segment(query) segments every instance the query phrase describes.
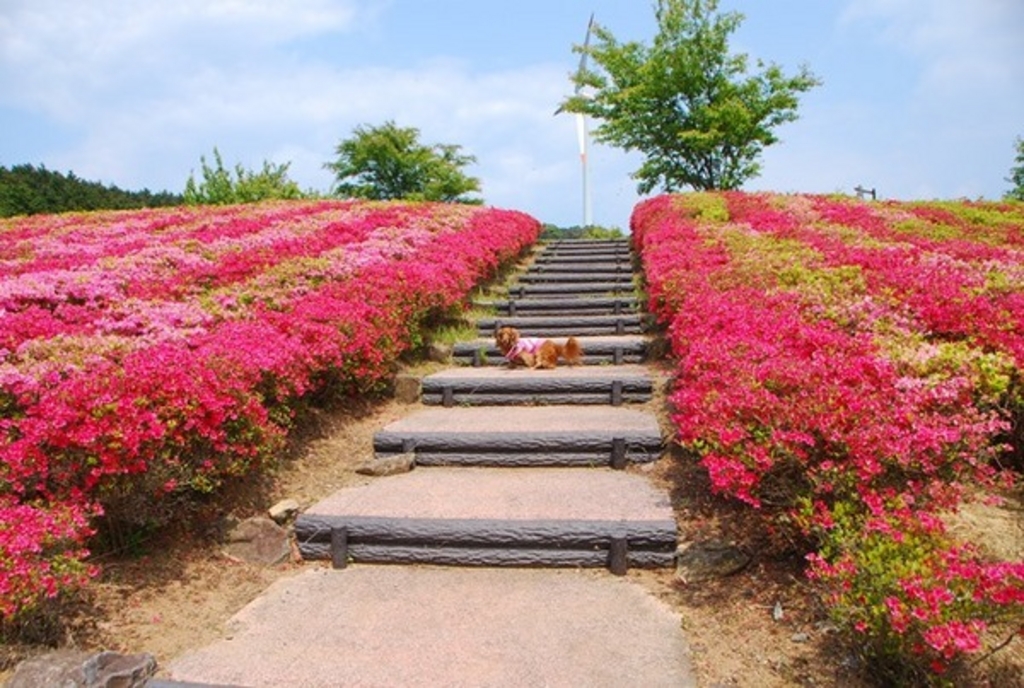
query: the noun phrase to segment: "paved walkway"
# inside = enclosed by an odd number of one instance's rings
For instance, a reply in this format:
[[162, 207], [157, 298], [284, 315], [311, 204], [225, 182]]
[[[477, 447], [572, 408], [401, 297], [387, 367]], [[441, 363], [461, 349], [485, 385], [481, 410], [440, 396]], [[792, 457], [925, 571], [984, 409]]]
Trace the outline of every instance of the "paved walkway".
[[[639, 327], [627, 242], [562, 242], [545, 247], [531, 268], [509, 287], [509, 299], [491, 304], [498, 317], [480, 322], [480, 339], [456, 347], [456, 359], [467, 363], [423, 380], [423, 407], [381, 430], [374, 441], [377, 455], [414, 452], [418, 466], [413, 472], [343, 489], [307, 510], [295, 525], [303, 557], [326, 562], [278, 582], [232, 619], [223, 639], [171, 662], [171, 681], [159, 685], [323, 686], [694, 686], [687, 645], [677, 614], [623, 574], [628, 567], [672, 566], [676, 532], [668, 496], [641, 475], [620, 469], [660, 458], [660, 437], [654, 417], [629, 405], [650, 399], [651, 382], [645, 367], [637, 364]], [[489, 338], [498, 325], [518, 326], [528, 335], [562, 337], [583, 330], [596, 345], [584, 368], [517, 372], [500, 365]]]

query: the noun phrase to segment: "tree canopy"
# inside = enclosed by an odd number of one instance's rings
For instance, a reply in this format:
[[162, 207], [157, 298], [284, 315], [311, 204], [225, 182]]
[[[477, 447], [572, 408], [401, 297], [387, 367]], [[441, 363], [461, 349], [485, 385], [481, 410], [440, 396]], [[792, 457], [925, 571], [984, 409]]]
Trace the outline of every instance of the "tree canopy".
[[132, 209], [174, 205], [181, 204], [181, 196], [165, 191], [154, 193], [146, 189], [139, 191], [126, 191], [114, 186], [108, 186], [98, 182], [83, 180], [70, 171], [66, 174], [27, 164], [7, 168], [0, 166], [0, 217], [74, 211]]
[[1014, 185], [1005, 195], [1005, 198], [1012, 200], [1024, 201], [1024, 137], [1018, 137], [1015, 142], [1016, 153], [1015, 164], [1011, 169], [1010, 176], [1005, 180]]
[[474, 156], [461, 154], [461, 146], [449, 144], [426, 145], [419, 142], [420, 131], [412, 127], [399, 127], [391, 120], [380, 126], [361, 125], [355, 128], [351, 137], [340, 142], [336, 148], [337, 160], [325, 164], [325, 168], [334, 172], [336, 179], [334, 193], [341, 196], [379, 200], [422, 200], [479, 204], [483, 200], [466, 195], [480, 192], [480, 181], [463, 173], [463, 168], [477, 160]]
[[202, 181], [198, 183], [192, 173], [187, 180], [184, 192], [184, 203], [191, 205], [222, 205], [248, 203], [273, 199], [296, 199], [305, 197], [298, 184], [290, 179], [287, 174], [290, 163], [284, 163], [279, 165], [264, 161], [262, 169], [258, 172], [247, 170], [240, 164], [236, 164], [234, 174], [224, 166], [220, 151], [215, 147], [213, 152], [215, 166], [207, 164], [206, 157], [201, 155]]
[[644, 154], [645, 161], [633, 175], [642, 194], [659, 187], [670, 192], [686, 187], [700, 190], [733, 189], [760, 173], [759, 158], [764, 148], [779, 141], [773, 129], [797, 118], [798, 95], [821, 83], [804, 65], [794, 76], [786, 76], [778, 65], [757, 61], [757, 72], [748, 76], [749, 56], [730, 52], [729, 37], [744, 20], [738, 12], [717, 13], [718, 0], [656, 0], [654, 8], [658, 29], [651, 45], [635, 42], [620, 43], [606, 27], [594, 25], [594, 42], [573, 48], [597, 67], [582, 69], [572, 77], [578, 93], [564, 100], [559, 110], [588, 115], [601, 122], [594, 132], [595, 140]]

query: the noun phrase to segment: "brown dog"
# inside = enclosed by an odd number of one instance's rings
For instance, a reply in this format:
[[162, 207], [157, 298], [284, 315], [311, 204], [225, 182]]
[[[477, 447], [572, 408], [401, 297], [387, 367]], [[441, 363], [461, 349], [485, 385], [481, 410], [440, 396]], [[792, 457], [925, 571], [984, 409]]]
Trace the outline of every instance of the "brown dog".
[[522, 337], [516, 328], [505, 326], [496, 331], [495, 340], [499, 349], [512, 366], [521, 365], [531, 368], [554, 369], [561, 358], [570, 366], [579, 365], [582, 361], [582, 349], [575, 337], [569, 337], [564, 344], [559, 344], [551, 340], [532, 337]]

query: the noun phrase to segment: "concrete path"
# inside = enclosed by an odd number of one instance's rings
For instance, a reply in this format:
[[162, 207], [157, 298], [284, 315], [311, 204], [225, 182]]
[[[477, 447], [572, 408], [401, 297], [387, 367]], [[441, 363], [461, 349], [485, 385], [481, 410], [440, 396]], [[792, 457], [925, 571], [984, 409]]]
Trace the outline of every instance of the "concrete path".
[[568, 432], [588, 433], [595, 432], [610, 434], [623, 433], [661, 435], [656, 419], [649, 414], [631, 408], [600, 406], [588, 407], [544, 406], [502, 408], [498, 413], [488, 407], [465, 407], [446, 409], [433, 408], [417, 410], [383, 428], [382, 432], [399, 434], [434, 433], [453, 434], [461, 432], [482, 433], [510, 433], [515, 432], [533, 434]]
[[174, 660], [170, 669], [175, 680], [256, 687], [522, 687], [526, 686], [612, 688], [630, 686], [683, 688], [697, 685], [689, 668], [689, 652], [676, 615], [635, 583], [601, 573], [560, 570], [370, 566], [361, 565], [338, 571], [318, 567], [277, 583], [233, 619], [223, 640]]
[[534, 520], [557, 519], [618, 521], [637, 520], [673, 520], [673, 513], [666, 495], [652, 486], [645, 476], [607, 469], [545, 468], [442, 468], [416, 469], [407, 474], [378, 479], [361, 486], [344, 488], [306, 510], [305, 515], [351, 514], [361, 516], [408, 518]]

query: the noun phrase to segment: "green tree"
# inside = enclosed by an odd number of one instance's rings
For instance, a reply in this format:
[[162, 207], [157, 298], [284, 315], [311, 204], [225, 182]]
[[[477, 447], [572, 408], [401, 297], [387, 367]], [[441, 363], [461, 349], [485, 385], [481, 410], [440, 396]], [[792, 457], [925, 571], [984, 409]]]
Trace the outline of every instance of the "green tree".
[[0, 165], [0, 217], [46, 213], [108, 209], [132, 209], [173, 205], [180, 205], [182, 197], [168, 192], [151, 193], [147, 188], [141, 191], [125, 191], [117, 187], [80, 179], [72, 172], [65, 174], [26, 164], [13, 166], [9, 169]]
[[425, 145], [419, 142], [420, 130], [410, 127], [399, 127], [391, 120], [378, 127], [363, 125], [354, 128], [352, 137], [341, 141], [336, 148], [337, 160], [324, 164], [325, 168], [334, 172], [336, 180], [334, 191], [339, 196], [383, 200], [412, 200], [452, 202], [478, 204], [483, 200], [466, 195], [480, 192], [480, 181], [465, 174], [462, 168], [477, 161], [474, 156], [461, 154], [461, 146], [448, 144]]
[[717, 13], [718, 0], [657, 0], [654, 8], [658, 29], [651, 46], [636, 42], [619, 43], [608, 29], [595, 24], [593, 42], [586, 46], [574, 46], [574, 52], [583, 53], [598, 69], [581, 69], [573, 78], [578, 92], [564, 101], [558, 110], [588, 115], [602, 122], [594, 131], [595, 140], [644, 154], [646, 160], [633, 175], [642, 194], [659, 187], [671, 192], [688, 186], [698, 190], [733, 189], [760, 173], [759, 158], [764, 148], [779, 141], [772, 129], [797, 118], [798, 95], [821, 83], [805, 66], [794, 76], [786, 76], [778, 65], [757, 62], [758, 73], [748, 76], [748, 55], [730, 53], [728, 38], [744, 20], [738, 12]]
[[1024, 137], [1018, 137], [1015, 142], [1016, 153], [1015, 166], [1011, 168], [1010, 176], [1005, 179], [1014, 186], [1005, 195], [1005, 199], [1012, 200], [1024, 201]]
[[215, 147], [213, 152], [215, 165], [211, 166], [207, 162], [205, 156], [201, 156], [202, 182], [196, 182], [194, 174], [190, 174], [183, 195], [185, 203], [191, 205], [221, 205], [247, 203], [273, 199], [296, 199], [305, 197], [298, 184], [290, 179], [287, 174], [290, 163], [276, 165], [264, 160], [262, 171], [256, 172], [245, 169], [240, 163], [235, 166], [234, 174], [224, 166], [219, 150]]

